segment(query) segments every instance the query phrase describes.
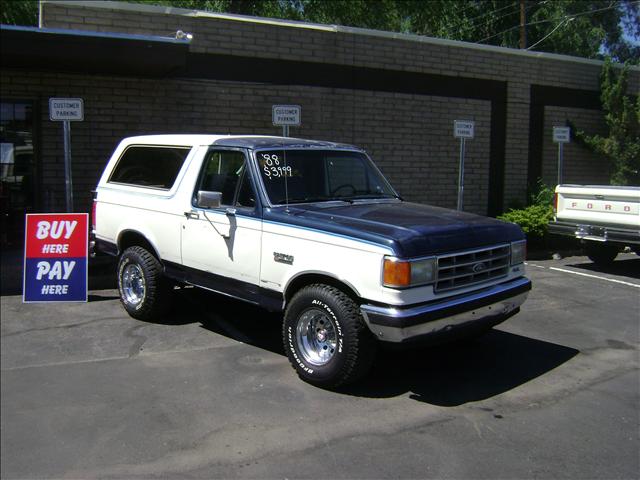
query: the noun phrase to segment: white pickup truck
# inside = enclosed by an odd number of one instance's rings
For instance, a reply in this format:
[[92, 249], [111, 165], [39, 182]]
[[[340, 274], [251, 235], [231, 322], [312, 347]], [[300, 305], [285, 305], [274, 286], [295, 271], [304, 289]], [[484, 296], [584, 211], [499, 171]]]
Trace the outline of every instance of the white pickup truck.
[[288, 357], [301, 379], [322, 387], [337, 387], [363, 376], [372, 362], [378, 341], [401, 343], [423, 339], [484, 331], [517, 313], [532, 285], [525, 275], [525, 236], [517, 225], [472, 214], [406, 202], [400, 198], [363, 150], [349, 145], [279, 137], [200, 135], [157, 135], [124, 139], [116, 148], [97, 186], [92, 219], [95, 250], [120, 257], [117, 273], [121, 303], [132, 317], [146, 320], [163, 314], [174, 285], [193, 285], [262, 306], [268, 310], [284, 312], [283, 343]]
[[623, 247], [628, 246], [640, 255], [640, 187], [558, 185], [555, 190], [555, 219], [549, 225], [549, 233], [570, 236], [581, 240], [584, 244], [588, 257], [597, 264], [605, 265], [612, 262]]

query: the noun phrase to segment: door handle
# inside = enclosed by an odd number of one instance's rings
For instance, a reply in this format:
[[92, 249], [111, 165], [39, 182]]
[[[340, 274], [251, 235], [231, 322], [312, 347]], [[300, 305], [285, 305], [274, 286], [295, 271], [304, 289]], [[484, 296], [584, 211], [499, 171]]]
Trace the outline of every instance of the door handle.
[[184, 212], [185, 217], [189, 219], [198, 219], [199, 217], [199, 212], [189, 211], [188, 212]]

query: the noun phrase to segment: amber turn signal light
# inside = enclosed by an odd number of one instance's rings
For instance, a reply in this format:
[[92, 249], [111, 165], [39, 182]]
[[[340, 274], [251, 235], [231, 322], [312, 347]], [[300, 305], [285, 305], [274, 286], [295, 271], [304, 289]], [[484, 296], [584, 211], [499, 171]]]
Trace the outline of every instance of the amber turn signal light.
[[392, 287], [406, 287], [410, 285], [411, 281], [411, 263], [404, 261], [400, 261], [389, 259], [384, 259], [384, 285]]

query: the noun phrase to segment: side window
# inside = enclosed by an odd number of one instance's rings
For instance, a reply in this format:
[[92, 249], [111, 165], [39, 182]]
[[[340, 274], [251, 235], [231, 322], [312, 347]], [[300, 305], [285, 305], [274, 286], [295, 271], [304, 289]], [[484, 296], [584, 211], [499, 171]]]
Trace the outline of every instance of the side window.
[[[255, 206], [255, 201], [250, 182], [249, 176], [246, 172], [245, 157], [243, 153], [238, 151], [209, 151], [205, 159], [198, 187], [194, 193], [194, 197], [198, 190], [217, 192], [222, 192], [221, 204], [227, 206], [240, 206], [251, 207]], [[236, 191], [238, 194], [236, 198]]]
[[190, 150], [189, 147], [136, 146], [131, 146], [125, 150], [114, 169], [108, 181], [112, 183], [118, 183], [167, 190], [171, 189], [184, 162]]
[[237, 200], [236, 202], [236, 206], [243, 207], [255, 207], [255, 198], [251, 184], [249, 174], [245, 168], [241, 182]]

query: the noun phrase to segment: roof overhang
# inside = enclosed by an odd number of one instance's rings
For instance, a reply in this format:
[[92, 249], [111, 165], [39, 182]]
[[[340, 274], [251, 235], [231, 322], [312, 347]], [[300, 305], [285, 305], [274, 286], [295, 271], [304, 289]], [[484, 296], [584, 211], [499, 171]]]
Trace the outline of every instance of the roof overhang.
[[184, 70], [190, 41], [164, 37], [108, 33], [0, 25], [0, 57], [3, 68], [23, 68], [35, 70], [97, 74], [133, 75], [147, 77], [161, 77], [173, 75]]

